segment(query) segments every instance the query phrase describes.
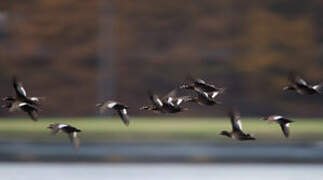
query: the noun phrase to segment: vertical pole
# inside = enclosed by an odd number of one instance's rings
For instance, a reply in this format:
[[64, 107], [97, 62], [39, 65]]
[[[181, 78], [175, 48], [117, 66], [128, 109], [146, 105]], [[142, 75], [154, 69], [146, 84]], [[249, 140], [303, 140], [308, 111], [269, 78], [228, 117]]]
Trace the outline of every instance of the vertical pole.
[[[115, 29], [116, 18], [115, 11], [115, 4], [116, 4], [114, 0], [109, 0], [107, 1], [101, 1], [99, 12], [99, 50], [98, 77], [98, 98], [100, 102], [104, 100], [113, 99], [115, 95], [116, 69], [116, 60], [115, 37], [115, 33], [114, 35]], [[113, 114], [108, 114], [111, 115]]]

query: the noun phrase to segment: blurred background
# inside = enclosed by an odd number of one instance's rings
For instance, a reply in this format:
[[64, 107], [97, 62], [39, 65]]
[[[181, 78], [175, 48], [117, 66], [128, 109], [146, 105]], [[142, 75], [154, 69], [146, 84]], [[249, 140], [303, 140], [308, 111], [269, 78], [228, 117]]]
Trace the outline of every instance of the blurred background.
[[[225, 169], [235, 169], [250, 179], [246, 166], [234, 164], [219, 165], [219, 162], [234, 163], [240, 162], [265, 163], [296, 163], [280, 167], [286, 174], [276, 178], [297, 177], [296, 169], [310, 168], [314, 172], [323, 161], [323, 126], [322, 115], [323, 96], [302, 96], [292, 93], [283, 93], [282, 89], [288, 82], [288, 72], [297, 72], [314, 84], [323, 81], [323, 2], [319, 0], [270, 0], [264, 1], [248, 0], [243, 2], [230, 0], [175, 0], [171, 1], [153, 0], [105, 0], [80, 1], [74, 0], [1, 0], [0, 6], [0, 96], [14, 95], [11, 83], [12, 76], [16, 75], [22, 80], [29, 95], [47, 97], [43, 104], [39, 122], [35, 123], [22, 113], [9, 113], [5, 110], [0, 110], [0, 158], [2, 169], [7, 169], [8, 177], [20, 179], [11, 175], [10, 170], [26, 170], [22, 162], [110, 162], [104, 165], [92, 165], [115, 172], [120, 168], [128, 172], [122, 177], [143, 177], [141, 173], [137, 174], [131, 171], [132, 165], [126, 162], [175, 163], [168, 165], [155, 164], [153, 172], [169, 172], [167, 179], [193, 179], [201, 174], [208, 174], [210, 179], [214, 179], [214, 175], [225, 178], [227, 174], [214, 174], [208, 172], [221, 172]], [[226, 93], [218, 98], [226, 105], [209, 107], [189, 105], [190, 111], [173, 115], [161, 115], [136, 110], [141, 106], [150, 103], [147, 94], [147, 90], [153, 90], [162, 96], [186, 80], [188, 75], [204, 79], [220, 87], [226, 87]], [[229, 121], [226, 117], [226, 106], [236, 106], [241, 112], [245, 131], [255, 134], [258, 140], [251, 143], [239, 143], [218, 135], [221, 130], [230, 129]], [[111, 113], [107, 113], [107, 117], [100, 117], [94, 104], [107, 99], [115, 99], [130, 106], [131, 127], [124, 127], [120, 120]], [[52, 122], [70, 123], [82, 129], [81, 138], [82, 146], [79, 152], [75, 153], [64, 135], [50, 136], [45, 127]], [[288, 140], [282, 136], [279, 126], [266, 124], [259, 118], [271, 114], [282, 114], [296, 121], [291, 127], [291, 136]], [[184, 170], [199, 169], [185, 177], [182, 173], [168, 171], [177, 168]], [[72, 168], [76, 174], [80, 168], [91, 166], [75, 164], [64, 168]], [[270, 164], [263, 164], [257, 167], [260, 173], [267, 168], [274, 171]], [[46, 165], [59, 171], [64, 167], [58, 163]], [[119, 173], [114, 173], [114, 179], [122, 179]], [[147, 165], [141, 164], [138, 169], [144, 171]], [[40, 169], [36, 163], [29, 170]], [[323, 172], [318, 171], [311, 174], [321, 176]], [[179, 94], [189, 94], [189, 91], [179, 91]], [[10, 166], [7, 161], [18, 163]], [[196, 162], [205, 163], [197, 165], [190, 164]], [[111, 162], [115, 163], [125, 162], [114, 166]]]

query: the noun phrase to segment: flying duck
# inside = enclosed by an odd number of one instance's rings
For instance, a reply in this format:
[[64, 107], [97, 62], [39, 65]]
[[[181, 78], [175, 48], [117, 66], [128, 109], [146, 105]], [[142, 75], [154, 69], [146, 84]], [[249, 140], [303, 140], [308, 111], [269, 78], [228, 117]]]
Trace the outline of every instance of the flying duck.
[[24, 102], [16, 100], [8, 100], [5, 105], [2, 105], [2, 108], [6, 108], [9, 109], [9, 112], [23, 111], [27, 113], [32, 120], [37, 121], [38, 119], [38, 110], [37, 106], [30, 104], [29, 104], [26, 102]]
[[231, 132], [225, 131], [223, 131], [219, 134], [221, 135], [229, 137], [233, 139], [241, 141], [250, 140], [255, 140], [256, 138], [249, 134], [245, 134], [242, 130], [242, 124], [240, 119], [240, 115], [237, 111], [233, 110], [230, 110], [228, 114], [231, 120], [232, 127], [232, 131]]
[[121, 118], [123, 122], [126, 126], [128, 126], [130, 122], [128, 118], [128, 113], [127, 111], [129, 107], [116, 101], [109, 100], [105, 102], [97, 104], [97, 106], [100, 110], [101, 113], [103, 113], [109, 109], [114, 109], [118, 114]]
[[218, 95], [224, 92], [225, 90], [226, 89], [222, 88], [215, 87], [215, 85], [208, 83], [201, 79], [197, 78], [188, 77], [188, 78], [190, 81], [189, 83], [185, 83], [180, 86], [181, 89], [188, 89], [195, 90], [193, 89], [197, 88], [201, 89], [204, 92], [211, 93], [210, 95], [214, 98]]
[[208, 93], [201, 90], [203, 89], [198, 88], [194, 88], [194, 92], [198, 93], [197, 94], [197, 97], [193, 97], [188, 101], [190, 102], [194, 102], [199, 104], [202, 105], [212, 106], [213, 105], [220, 104], [222, 103], [214, 99], [216, 96], [217, 92], [210, 92]]
[[158, 98], [160, 97], [156, 94], [150, 91], [148, 92], [150, 100], [151, 100], [153, 104], [151, 105], [141, 107], [140, 110], [149, 110], [157, 112], [166, 113], [174, 113], [181, 112], [185, 110], [187, 110], [187, 108], [184, 108], [180, 106], [184, 103], [192, 100], [193, 99], [189, 96], [176, 97], [176, 90], [172, 90], [172, 91], [162, 98]]
[[292, 73], [290, 73], [289, 77], [290, 85], [287, 86], [282, 89], [285, 91], [295, 91], [300, 94], [303, 95], [309, 95], [318, 94], [322, 93], [323, 87], [323, 83], [318, 84], [316, 85], [312, 85], [308, 84], [308, 82], [300, 77]]
[[17, 77], [13, 77], [13, 86], [15, 91], [16, 97], [11, 96], [7, 96], [3, 98], [3, 101], [10, 102], [17, 101], [15, 100], [28, 103], [32, 105], [39, 105], [40, 100], [45, 98], [41, 97], [28, 97], [25, 88], [23, 86], [22, 82], [17, 79]]
[[50, 129], [51, 129], [53, 135], [56, 135], [60, 130], [67, 134], [70, 140], [74, 145], [75, 150], [78, 150], [80, 146], [80, 141], [78, 137], [78, 133], [82, 131], [81, 130], [74, 127], [70, 125], [64, 124], [54, 123], [56, 124], [51, 124], [47, 127]]
[[284, 116], [276, 115], [270, 115], [272, 116], [264, 117], [265, 122], [266, 121], [271, 123], [275, 122], [273, 123], [278, 123], [280, 126], [285, 137], [288, 138], [290, 134], [290, 130], [289, 129], [290, 123], [295, 122], [293, 121], [288, 119], [283, 117]]

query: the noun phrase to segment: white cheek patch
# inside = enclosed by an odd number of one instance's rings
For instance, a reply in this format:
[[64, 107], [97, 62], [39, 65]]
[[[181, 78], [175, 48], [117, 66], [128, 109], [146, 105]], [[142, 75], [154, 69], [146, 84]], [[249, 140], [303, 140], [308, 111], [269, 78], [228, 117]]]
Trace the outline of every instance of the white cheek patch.
[[122, 109], [122, 113], [125, 114], [127, 114], [127, 110], [126, 109]]
[[60, 129], [68, 126], [69, 125], [63, 124], [59, 124], [58, 127]]
[[112, 108], [118, 103], [112, 102], [114, 103], [110, 103], [106, 106], [109, 108]]
[[290, 127], [290, 123], [288, 123], [287, 122], [286, 127]]

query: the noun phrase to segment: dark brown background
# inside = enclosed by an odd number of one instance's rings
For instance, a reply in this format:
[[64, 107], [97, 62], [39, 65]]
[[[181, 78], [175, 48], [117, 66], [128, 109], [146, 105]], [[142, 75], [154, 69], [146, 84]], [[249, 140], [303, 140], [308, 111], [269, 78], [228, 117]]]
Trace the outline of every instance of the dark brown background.
[[[317, 0], [271, 0], [266, 1], [248, 0], [244, 1], [212, 0], [174, 0], [170, 1], [160, 0], [121, 0], [117, 1], [77, 0], [1, 0], [0, 6], [0, 92], [2, 96], [12, 94], [11, 75], [18, 75], [23, 81], [30, 95], [46, 96], [48, 100], [44, 106], [43, 116], [96, 116], [95, 104], [102, 99], [113, 98], [129, 104], [132, 108], [132, 115], [153, 115], [135, 111], [138, 106], [150, 102], [146, 96], [147, 89], [151, 89], [163, 94], [175, 87], [189, 74], [200, 77], [227, 88], [226, 94], [220, 98], [225, 104], [238, 106], [245, 116], [258, 116], [270, 113], [281, 113], [294, 116], [322, 116], [323, 96], [302, 97], [291, 93], [282, 93], [281, 89], [287, 82], [286, 77], [289, 71], [298, 72], [314, 82], [323, 81], [323, 30], [323, 1]], [[193, 110], [178, 116], [224, 116], [224, 107], [208, 107], [190, 106]], [[9, 114], [2, 110], [0, 114], [5, 117]]]

